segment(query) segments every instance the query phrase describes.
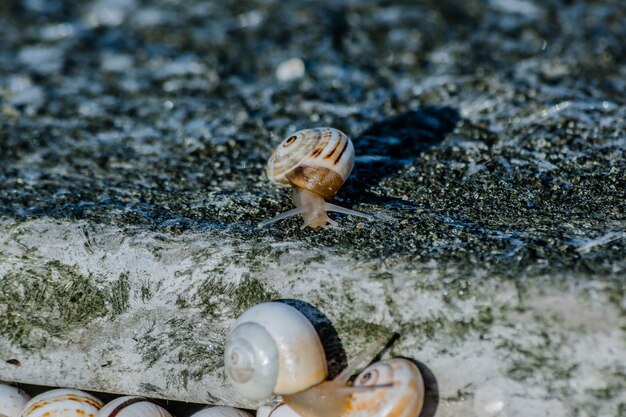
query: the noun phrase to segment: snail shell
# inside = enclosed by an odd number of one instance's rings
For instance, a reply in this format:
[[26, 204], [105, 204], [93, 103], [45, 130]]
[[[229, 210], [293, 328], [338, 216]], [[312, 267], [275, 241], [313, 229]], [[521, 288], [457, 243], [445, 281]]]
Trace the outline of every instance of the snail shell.
[[296, 207], [269, 220], [259, 223], [261, 227], [279, 220], [301, 214], [307, 227], [323, 227], [328, 223], [337, 227], [336, 222], [328, 218], [327, 211], [333, 211], [371, 219], [372, 216], [335, 205], [330, 203], [349, 176], [354, 165], [354, 147], [347, 135], [336, 129], [328, 127], [322, 127], [303, 130], [299, 131], [282, 141], [268, 161], [266, 168], [266, 173], [269, 179], [280, 186], [293, 186], [292, 201]]
[[351, 406], [350, 417], [384, 417], [388, 416], [401, 417], [417, 417], [422, 409], [424, 397], [424, 384], [420, 371], [414, 363], [405, 359], [390, 359], [390, 360], [374, 363], [357, 376], [354, 382], [354, 387], [369, 387], [390, 385], [390, 388], [384, 388], [354, 392]]
[[347, 135], [336, 129], [328, 127], [323, 127], [302, 130], [284, 139], [267, 162], [266, 173], [269, 179], [277, 184], [286, 186], [290, 185], [309, 190], [321, 196], [327, 200], [332, 200], [351, 173], [354, 163], [354, 147]]
[[282, 402], [276, 405], [264, 405], [258, 408], [257, 412], [256, 417], [303, 417], [285, 403]]
[[16, 387], [9, 385], [0, 383], [0, 417], [18, 417], [20, 413], [30, 398], [28, 395]]
[[252, 417], [252, 415], [246, 411], [231, 407], [223, 406], [214, 406], [205, 408], [193, 414], [191, 417]]
[[306, 317], [296, 309], [284, 303], [270, 302], [259, 304], [244, 312], [235, 322], [227, 339], [225, 347], [225, 365], [226, 373], [233, 387], [243, 396], [252, 400], [268, 399], [272, 394], [292, 394], [306, 389], [323, 381], [328, 374], [326, 360], [323, 347], [315, 329]]
[[36, 396], [28, 402], [22, 412], [21, 417], [94, 417], [103, 404], [99, 399], [89, 394], [82, 391], [70, 389], [55, 389], [43, 393]]
[[[324, 382], [303, 392], [292, 395], [283, 395], [284, 407], [277, 407], [269, 413], [268, 417], [337, 417], [417, 417], [421, 411], [424, 397], [424, 386], [421, 374], [415, 364], [405, 359], [392, 359], [372, 364], [357, 376], [352, 386], [346, 385], [350, 374], [350, 369], [344, 370], [335, 380]], [[274, 415], [277, 411], [280, 415]]]
[[172, 417], [170, 413], [162, 407], [151, 400], [143, 397], [131, 396], [123, 396], [125, 397], [120, 397], [108, 403], [97, 413], [96, 417]]

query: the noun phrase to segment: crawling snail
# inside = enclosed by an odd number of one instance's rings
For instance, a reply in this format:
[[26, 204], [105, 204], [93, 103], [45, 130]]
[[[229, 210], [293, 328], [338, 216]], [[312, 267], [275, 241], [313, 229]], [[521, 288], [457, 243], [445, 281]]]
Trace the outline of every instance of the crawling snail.
[[323, 227], [328, 223], [337, 227], [337, 223], [328, 217], [327, 212], [332, 211], [372, 219], [371, 215], [344, 208], [330, 203], [352, 171], [354, 163], [354, 147], [349, 137], [339, 130], [328, 127], [301, 130], [282, 141], [268, 161], [266, 168], [267, 177], [273, 182], [282, 186], [293, 186], [292, 200], [296, 208], [280, 214], [273, 218], [260, 223], [259, 228], [277, 221], [300, 214], [304, 219], [305, 225], [313, 228]]
[[[424, 395], [423, 380], [417, 367], [410, 361], [403, 359], [395, 359], [374, 363], [357, 376], [352, 385], [349, 380], [359, 362], [345, 369], [333, 380], [325, 381], [328, 373], [322, 345], [312, 324], [296, 309], [281, 303], [261, 303], [247, 311], [236, 321], [228, 338], [225, 350], [225, 365], [227, 374], [234, 388], [244, 397], [255, 400], [268, 399], [273, 394], [280, 394], [285, 405], [265, 412], [269, 414], [276, 413], [276, 417], [417, 417], [422, 407]], [[289, 416], [282, 413], [294, 413]]]

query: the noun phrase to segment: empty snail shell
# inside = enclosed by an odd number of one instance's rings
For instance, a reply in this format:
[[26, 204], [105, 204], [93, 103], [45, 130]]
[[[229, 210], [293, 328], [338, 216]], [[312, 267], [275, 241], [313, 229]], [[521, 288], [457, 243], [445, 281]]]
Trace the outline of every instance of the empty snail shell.
[[246, 411], [231, 407], [223, 406], [214, 406], [205, 408], [193, 414], [191, 417], [252, 417], [252, 415]]
[[151, 400], [147, 398], [134, 396], [126, 396], [124, 397], [120, 397], [108, 403], [97, 413], [96, 417], [172, 417], [170, 413], [162, 407]]
[[290, 394], [304, 390], [323, 381], [328, 374], [326, 360], [323, 347], [315, 329], [305, 316], [296, 309], [286, 304], [277, 302], [260, 303], [244, 312], [235, 322], [227, 339], [225, 347], [225, 367], [228, 378], [235, 389], [243, 396], [252, 400], [268, 399], [272, 394]]
[[268, 161], [266, 168], [267, 177], [273, 182], [282, 186], [293, 186], [292, 200], [296, 208], [281, 214], [269, 220], [259, 223], [261, 227], [282, 219], [301, 214], [307, 227], [323, 227], [328, 223], [336, 227], [336, 222], [328, 218], [327, 211], [333, 211], [372, 219], [370, 215], [347, 209], [330, 203], [347, 179], [351, 172], [354, 164], [354, 147], [349, 137], [339, 130], [328, 127], [300, 130], [282, 141]]
[[103, 404], [99, 399], [89, 394], [82, 391], [70, 389], [54, 389], [38, 395], [31, 399], [25, 406], [20, 417], [94, 417]]
[[18, 388], [10, 385], [0, 383], [0, 417], [18, 417], [21, 411], [28, 401], [30, 397]]
[[424, 397], [424, 383], [418, 368], [411, 361], [404, 359], [391, 359], [372, 364], [357, 376], [352, 387], [347, 382], [353, 368], [346, 369], [334, 380], [325, 382], [299, 393], [291, 395], [283, 395], [283, 402], [275, 407], [261, 407], [256, 417], [417, 417], [422, 409]]

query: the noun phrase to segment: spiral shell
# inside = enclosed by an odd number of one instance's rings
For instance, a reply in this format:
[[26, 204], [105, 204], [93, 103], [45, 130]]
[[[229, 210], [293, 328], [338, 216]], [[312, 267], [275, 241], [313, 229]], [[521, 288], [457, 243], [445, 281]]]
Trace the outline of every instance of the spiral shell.
[[170, 413], [162, 407], [151, 400], [143, 397], [131, 396], [123, 396], [125, 397], [120, 397], [108, 403], [97, 413], [96, 417], [172, 417]]
[[284, 403], [280, 403], [276, 405], [264, 405], [258, 408], [257, 412], [256, 417], [303, 417], [299, 414], [288, 405]]
[[354, 163], [354, 147], [347, 135], [336, 129], [328, 127], [301, 130], [285, 139], [277, 148], [267, 163], [266, 170], [267, 177], [272, 181], [280, 185], [286, 186], [290, 185], [309, 190], [323, 197], [328, 201], [332, 200], [351, 173]]
[[424, 385], [420, 371], [414, 363], [408, 360], [398, 358], [375, 363], [364, 370], [354, 381], [354, 387], [379, 386], [389, 385], [389, 388], [377, 388], [370, 391], [358, 391], [354, 393], [351, 405], [350, 417], [417, 417], [422, 409], [424, 397]]
[[21, 411], [28, 401], [30, 397], [18, 388], [10, 385], [0, 383], [0, 417], [18, 417]]
[[21, 417], [94, 417], [103, 404], [99, 399], [89, 394], [82, 391], [70, 389], [55, 389], [36, 396], [29, 401], [22, 412]]
[[214, 406], [205, 408], [193, 414], [191, 417], [252, 417], [252, 415], [246, 411], [231, 407], [223, 406]]
[[268, 399], [272, 394], [290, 394], [304, 390], [323, 381], [327, 375], [327, 366], [323, 347], [315, 329], [305, 316], [296, 309], [284, 303], [270, 302], [259, 304], [244, 312], [235, 322], [226, 342], [225, 351], [225, 367], [228, 378], [235, 389], [243, 396], [252, 400]]

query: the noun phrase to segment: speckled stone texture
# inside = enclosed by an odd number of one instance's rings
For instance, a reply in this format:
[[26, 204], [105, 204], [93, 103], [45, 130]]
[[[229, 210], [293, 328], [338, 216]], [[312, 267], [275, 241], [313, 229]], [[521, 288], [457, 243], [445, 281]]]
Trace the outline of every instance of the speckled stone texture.
[[[622, 1], [491, 0], [487, 1], [275, 1], [3, 0], [0, 4], [0, 379], [181, 400], [255, 407], [232, 393], [222, 369], [223, 341], [231, 321], [247, 307], [269, 299], [296, 299], [315, 305], [333, 325], [341, 342], [335, 350], [350, 359], [399, 333], [386, 355], [410, 356], [421, 363], [429, 385], [425, 416], [625, 416], [626, 408], [626, 4]], [[302, 219], [293, 218], [259, 230], [256, 223], [291, 208], [289, 191], [269, 184], [262, 169], [274, 146], [287, 134], [311, 126], [334, 126], [351, 135], [357, 152], [355, 170], [335, 200], [339, 205], [377, 215], [374, 222], [334, 214], [342, 229], [301, 229]]]

